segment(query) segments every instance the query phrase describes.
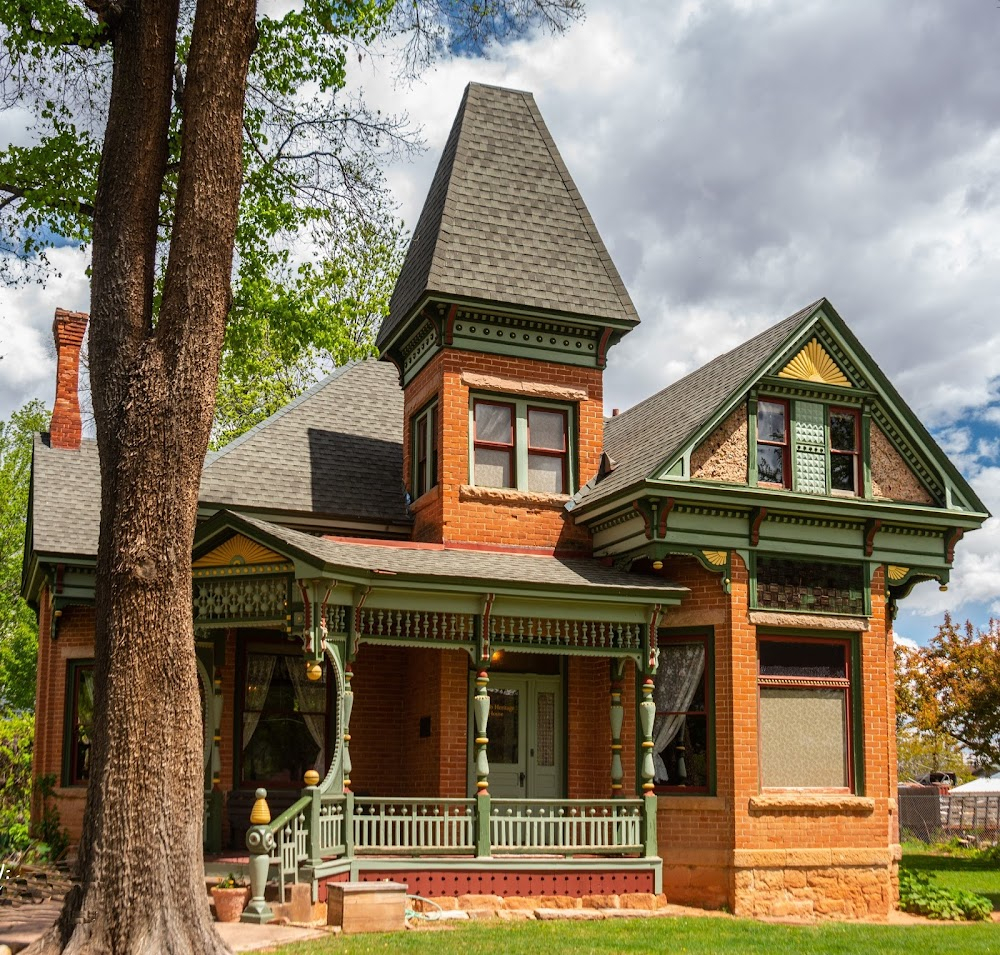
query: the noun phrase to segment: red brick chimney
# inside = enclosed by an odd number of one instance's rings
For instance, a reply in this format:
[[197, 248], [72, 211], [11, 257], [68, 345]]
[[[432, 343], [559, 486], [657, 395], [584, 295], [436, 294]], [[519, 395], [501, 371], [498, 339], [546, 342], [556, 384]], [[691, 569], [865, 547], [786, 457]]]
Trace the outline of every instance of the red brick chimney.
[[82, 429], [78, 390], [79, 386], [79, 363], [81, 348], [89, 316], [85, 313], [56, 309], [53, 325], [53, 332], [57, 354], [56, 394], [50, 426], [50, 443], [52, 447], [75, 449], [80, 447]]

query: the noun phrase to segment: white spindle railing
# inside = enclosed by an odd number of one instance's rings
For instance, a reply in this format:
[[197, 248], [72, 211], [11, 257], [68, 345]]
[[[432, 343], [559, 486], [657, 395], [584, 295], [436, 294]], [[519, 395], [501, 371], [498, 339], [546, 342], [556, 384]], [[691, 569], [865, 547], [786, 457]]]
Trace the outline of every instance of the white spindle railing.
[[451, 854], [456, 855], [473, 853], [475, 846], [475, 801], [471, 799], [438, 799], [434, 800], [382, 799], [365, 798], [355, 800], [353, 823], [355, 851], [359, 853], [397, 853], [407, 855]]
[[490, 841], [494, 855], [548, 853], [561, 855], [638, 853], [642, 851], [642, 801], [637, 799], [599, 800], [550, 800], [494, 799], [491, 806]]
[[330, 798], [324, 797], [319, 811], [320, 835], [319, 845], [321, 854], [325, 856], [340, 855], [345, 849], [345, 800], [343, 796]]

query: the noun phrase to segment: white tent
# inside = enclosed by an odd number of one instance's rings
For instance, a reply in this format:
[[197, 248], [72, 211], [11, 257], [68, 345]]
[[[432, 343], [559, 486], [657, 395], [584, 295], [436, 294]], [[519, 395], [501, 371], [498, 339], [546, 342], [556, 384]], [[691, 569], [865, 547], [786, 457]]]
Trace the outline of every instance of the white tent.
[[950, 794], [981, 794], [986, 795], [995, 794], [1000, 795], [1000, 772], [989, 777], [975, 779], [967, 783], [955, 787], [950, 790]]

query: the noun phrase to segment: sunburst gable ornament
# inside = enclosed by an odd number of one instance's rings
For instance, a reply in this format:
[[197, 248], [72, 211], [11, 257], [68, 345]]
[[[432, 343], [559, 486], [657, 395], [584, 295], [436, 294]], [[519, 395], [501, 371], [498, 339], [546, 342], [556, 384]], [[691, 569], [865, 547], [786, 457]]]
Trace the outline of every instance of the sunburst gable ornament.
[[806, 381], [810, 381], [844, 387], [851, 387], [851, 383], [817, 339], [813, 338], [779, 373], [779, 377]]
[[221, 567], [281, 562], [284, 558], [275, 552], [242, 535], [237, 534], [193, 563], [193, 568], [209, 567]]

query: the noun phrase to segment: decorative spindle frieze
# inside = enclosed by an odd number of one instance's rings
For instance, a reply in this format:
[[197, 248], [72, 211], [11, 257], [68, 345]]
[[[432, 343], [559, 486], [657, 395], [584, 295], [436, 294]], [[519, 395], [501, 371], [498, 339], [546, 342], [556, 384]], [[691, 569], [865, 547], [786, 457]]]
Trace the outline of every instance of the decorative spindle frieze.
[[498, 646], [517, 646], [529, 648], [546, 648], [571, 650], [614, 651], [636, 652], [642, 649], [643, 637], [643, 626], [637, 623], [582, 620], [572, 620], [501, 615], [494, 615], [489, 618], [490, 638], [492, 643]]
[[240, 577], [197, 579], [193, 581], [193, 608], [195, 624], [200, 627], [222, 626], [243, 623], [270, 623], [284, 625], [288, 598], [289, 576]]

